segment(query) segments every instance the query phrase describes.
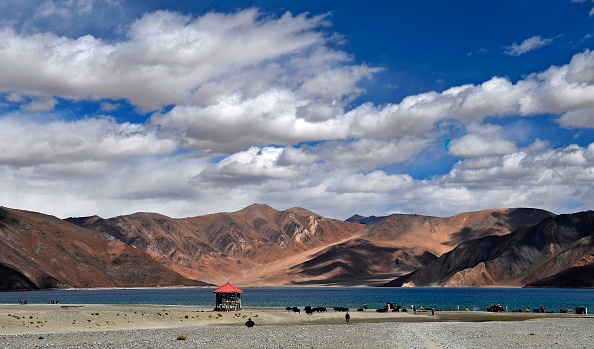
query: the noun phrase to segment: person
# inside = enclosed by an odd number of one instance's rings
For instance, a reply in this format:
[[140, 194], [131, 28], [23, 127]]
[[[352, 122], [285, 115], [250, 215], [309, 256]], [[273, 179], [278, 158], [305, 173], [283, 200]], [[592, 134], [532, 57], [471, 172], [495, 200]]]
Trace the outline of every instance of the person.
[[248, 327], [253, 327], [255, 324], [255, 322], [250, 318], [249, 317], [245, 324]]
[[363, 306], [363, 310], [366, 311], [368, 308], [367, 304], [364, 304]]
[[412, 309], [415, 316], [416, 314], [416, 309], [415, 305], [412, 305]]
[[431, 311], [432, 316], [434, 316], [434, 314], [435, 308], [433, 307], [432, 306]]
[[348, 312], [347, 312], [345, 316], [346, 323], [348, 324], [350, 321], [350, 316]]

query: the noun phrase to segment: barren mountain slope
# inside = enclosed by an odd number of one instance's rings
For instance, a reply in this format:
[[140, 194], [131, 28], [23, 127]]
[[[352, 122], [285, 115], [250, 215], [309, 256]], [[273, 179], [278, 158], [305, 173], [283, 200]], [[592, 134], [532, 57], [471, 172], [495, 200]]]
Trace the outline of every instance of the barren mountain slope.
[[[279, 260], [296, 255], [308, 250], [360, 235], [365, 226], [360, 224], [328, 219], [301, 208], [294, 208], [283, 211], [278, 211], [266, 205], [254, 204], [240, 211], [229, 213], [221, 213], [189, 218], [175, 219], [152, 213], [143, 213], [106, 219], [95, 217], [69, 219], [71, 222], [107, 233], [145, 252], [168, 267], [186, 276], [214, 283], [225, 282], [234, 277], [250, 275], [252, 271], [268, 264], [276, 264]], [[286, 281], [273, 281], [273, 284], [281, 284]], [[245, 284], [250, 284], [252, 280], [245, 280]]]
[[367, 240], [363, 238], [359, 238], [331, 246], [313, 255], [311, 259], [290, 268], [288, 273], [295, 284], [303, 284], [374, 285], [383, 283], [387, 279], [424, 267], [438, 257], [422, 248], [398, 248]]
[[525, 286], [529, 287], [555, 287], [578, 288], [594, 288], [594, 268], [594, 264], [590, 264], [582, 266], [574, 267], [562, 271], [554, 275], [530, 283]]
[[467, 241], [485, 236], [498, 235], [505, 235], [522, 226], [532, 226], [547, 218], [555, 215], [550, 212], [538, 209], [526, 208], [510, 208], [506, 209], [494, 209], [463, 213], [445, 218], [418, 215], [394, 214], [371, 226], [368, 231], [367, 237], [374, 241], [383, 241], [402, 248], [407, 247], [423, 248], [437, 256], [447, 252], [461, 243]]
[[332, 284], [351, 285], [365, 285], [382, 283], [422, 267], [460, 242], [476, 236], [507, 233], [519, 225], [533, 224], [553, 214], [545, 211], [529, 209], [510, 209], [470, 212], [447, 218], [427, 217], [415, 215], [392, 215], [371, 226], [328, 219], [301, 208], [278, 211], [266, 205], [255, 204], [239, 211], [179, 219], [175, 219], [152, 213], [140, 213], [108, 219], [93, 217], [68, 219], [72, 222], [107, 233], [145, 252], [168, 267], [188, 277], [219, 283], [232, 279], [240, 285]]
[[390, 282], [388, 286], [411, 285], [422, 286], [433, 285], [456, 286], [473, 286], [496, 285], [521, 286], [560, 273], [568, 268], [587, 265], [592, 263], [594, 252], [592, 237], [594, 233], [594, 211], [551, 217], [532, 227], [521, 227], [509, 235], [486, 237], [464, 243], [422, 269]]
[[146, 254], [123, 243], [106, 234], [82, 228], [54, 217], [36, 213], [4, 208], [0, 208], [0, 289], [24, 289], [78, 287], [126, 287], [188, 285], [206, 285], [201, 282], [187, 279], [156, 262]]
[[[535, 224], [554, 214], [541, 209], [497, 209], [469, 212], [446, 218], [401, 214], [391, 215], [370, 226], [364, 235], [356, 239], [331, 246], [311, 255], [309, 259], [287, 270], [286, 274], [292, 283], [301, 284], [378, 285], [421, 268], [433, 261], [441, 254], [450, 250], [458, 244], [476, 237], [507, 234], [519, 226]], [[280, 273], [270, 274], [270, 278], [276, 277]], [[360, 220], [365, 220], [365, 217], [356, 216]]]

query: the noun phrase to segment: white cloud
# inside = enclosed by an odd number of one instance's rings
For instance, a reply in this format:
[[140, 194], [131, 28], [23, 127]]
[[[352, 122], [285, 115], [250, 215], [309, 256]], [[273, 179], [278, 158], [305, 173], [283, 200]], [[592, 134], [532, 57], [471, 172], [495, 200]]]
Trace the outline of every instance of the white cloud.
[[[464, 121], [479, 121], [488, 116], [527, 116], [543, 113], [561, 113], [594, 107], [592, 86], [578, 83], [589, 79], [592, 54], [588, 51], [575, 56], [570, 64], [526, 77], [514, 84], [506, 78], [495, 77], [479, 85], [463, 85], [438, 93], [432, 92], [406, 97], [401, 103], [382, 106], [363, 104], [345, 113], [345, 106], [363, 91], [358, 85], [361, 79], [368, 78], [379, 69], [351, 63], [350, 55], [330, 48], [329, 39], [319, 29], [326, 25], [324, 16], [284, 15], [279, 18], [262, 18], [255, 9], [229, 14], [212, 13], [196, 18], [163, 11], [147, 14], [130, 26], [127, 41], [107, 43], [90, 36], [70, 39], [49, 34], [22, 35], [6, 28], [0, 36], [11, 45], [0, 51], [2, 59], [0, 89], [24, 95], [35, 93], [74, 99], [126, 99], [146, 110], [174, 104], [173, 110], [153, 115], [151, 124], [160, 127], [162, 135], [175, 139], [185, 146], [204, 152], [230, 154], [257, 146], [273, 144], [287, 146], [302, 142], [354, 139], [378, 139], [408, 137], [422, 138], [435, 127], [437, 121], [446, 118], [458, 118]], [[242, 40], [228, 39], [240, 32]]]
[[594, 51], [587, 50], [582, 53], [577, 54], [573, 56], [568, 66], [567, 65], [566, 77], [567, 81], [571, 83], [585, 83], [590, 85], [594, 83]]
[[383, 166], [395, 163], [401, 163], [409, 160], [427, 146], [428, 139], [405, 138], [398, 140], [370, 140], [332, 141], [311, 145], [305, 145], [299, 148], [289, 147], [285, 148], [277, 147], [252, 147], [246, 151], [235, 153], [212, 165], [205, 169], [196, 179], [202, 180], [224, 182], [249, 182], [260, 183], [266, 180], [276, 179], [293, 180], [316, 177], [336, 171], [342, 171], [348, 176], [352, 173], [356, 174], [360, 171], [368, 171]]
[[298, 107], [305, 105], [306, 101], [296, 99], [296, 95], [289, 91], [271, 90], [252, 99], [243, 99], [241, 95], [236, 95], [220, 99], [218, 103], [205, 108], [194, 106], [177, 106], [165, 115], [156, 114], [151, 119], [151, 123], [160, 127], [166, 133], [171, 133], [170, 137], [178, 137], [183, 140], [184, 146], [210, 152], [221, 153], [230, 153], [248, 148], [252, 145], [285, 144], [292, 144], [301, 141], [316, 140], [340, 137], [346, 132], [324, 125], [333, 124], [329, 121], [322, 123], [312, 123], [296, 116]]
[[[542, 185], [566, 185], [573, 186], [576, 190], [582, 186], [586, 191], [594, 189], [589, 181], [594, 177], [594, 157], [588, 148], [582, 148], [576, 145], [571, 145], [564, 148], [554, 149], [536, 147], [526, 148], [518, 152], [492, 157], [490, 162], [483, 162], [483, 166], [477, 166], [477, 162], [472, 160], [461, 161], [455, 166], [448, 177], [448, 182], [466, 185], [473, 185], [480, 182], [489, 183], [494, 187], [507, 188], [515, 188], [514, 183], [537, 188]], [[588, 185], [583, 187], [584, 183]]]
[[260, 182], [270, 179], [278, 178], [289, 179], [297, 174], [289, 168], [277, 165], [277, 159], [282, 152], [282, 148], [270, 147], [261, 148], [253, 147], [246, 151], [234, 154], [226, 158], [218, 163], [208, 167], [198, 176], [202, 179], [223, 182], [230, 181], [238, 183], [243, 181]]
[[574, 145], [559, 149], [550, 149], [538, 141], [535, 145], [514, 153], [464, 160], [457, 163], [447, 175], [428, 181], [416, 181], [399, 200], [404, 203], [405, 211], [415, 212], [451, 214], [447, 212], [461, 212], [494, 207], [538, 207], [558, 213], [590, 209], [594, 203], [594, 185], [594, 143], [587, 147], [581, 147]]
[[472, 123], [467, 126], [467, 133], [459, 139], [452, 140], [450, 146], [450, 153], [458, 157], [463, 157], [467, 158], [514, 153], [517, 149], [513, 141], [505, 139], [502, 133], [502, 127], [490, 124], [480, 124]]
[[564, 113], [561, 117], [556, 120], [562, 127], [567, 128], [594, 128], [594, 110], [580, 110], [576, 111]]
[[325, 162], [329, 167], [336, 168], [350, 169], [352, 171], [368, 171], [383, 166], [396, 163], [402, 163], [412, 159], [416, 155], [420, 153], [430, 142], [430, 137], [419, 137], [405, 136], [394, 139], [381, 139], [383, 138], [324, 142], [315, 146], [305, 146], [301, 149], [305, 152], [316, 155], [320, 162]]
[[550, 38], [543, 38], [540, 36], [534, 36], [527, 39], [520, 43], [514, 43], [504, 48], [504, 54], [512, 56], [519, 56], [524, 54], [541, 48], [545, 46], [550, 45], [554, 40]]
[[[0, 31], [0, 92], [9, 105], [38, 115], [0, 115], [0, 187], [5, 205], [62, 215], [119, 214], [151, 210], [178, 217], [239, 209], [254, 202], [264, 202], [280, 209], [299, 205], [333, 218], [345, 218], [354, 213], [379, 215], [393, 211], [446, 215], [483, 208], [517, 206], [537, 206], [559, 212], [593, 205], [594, 144], [587, 147], [571, 146], [555, 149], [542, 140], [520, 149], [518, 138], [488, 118], [498, 118], [550, 114], [561, 115], [557, 122], [564, 127], [594, 128], [591, 113], [594, 108], [594, 53], [587, 51], [575, 55], [568, 65], [552, 67], [514, 82], [504, 77], [494, 77], [482, 83], [456, 86], [441, 92], [428, 92], [406, 97], [399, 103], [350, 105], [362, 93], [361, 80], [371, 78], [380, 69], [355, 62], [353, 57], [337, 48], [335, 38], [326, 33], [327, 17], [286, 14], [279, 18], [262, 16], [254, 9], [229, 14], [211, 13], [196, 18], [166, 11], [146, 14], [125, 29], [126, 38], [108, 42], [92, 36], [70, 37], [39, 31], [33, 34], [6, 28]], [[451, 143], [450, 153], [461, 158], [447, 174], [418, 179], [407, 173], [391, 173], [396, 165], [407, 164], [436, 143], [444, 119], [462, 125], [460, 136]], [[111, 118], [92, 118], [68, 122], [59, 113], [41, 114], [63, 104], [86, 99], [97, 101], [103, 113], [117, 109], [124, 100], [144, 110], [155, 110], [147, 124], [120, 124]], [[53, 1], [46, 15], [76, 17], [80, 11], [95, 11], [97, 2]], [[516, 45], [517, 52], [538, 48], [537, 40]], [[56, 208], [56, 197], [65, 203]]]
[[400, 190], [405, 190], [415, 181], [408, 175], [389, 175], [382, 171], [377, 170], [367, 174], [357, 173], [347, 175], [334, 181], [328, 187], [328, 191], [333, 193], [342, 194], [374, 193], [382, 195], [383, 194]]
[[[42, 113], [47, 112], [53, 110], [58, 103], [56, 99], [52, 98], [36, 98], [31, 101], [27, 104], [23, 104], [21, 107], [22, 110], [27, 113]], [[16, 100], [12, 100], [13, 102]]]
[[19, 103], [23, 101], [25, 99], [19, 94], [14, 92], [9, 94], [8, 95], [6, 98], [7, 101], [14, 103]]
[[100, 106], [100, 110], [104, 112], [109, 112], [114, 111], [120, 108], [121, 108], [122, 105], [119, 103], [111, 103], [106, 101], [102, 101]]
[[173, 140], [161, 139], [152, 131], [148, 130], [143, 126], [129, 123], [119, 124], [110, 118], [94, 119], [87, 119], [73, 122], [57, 121], [40, 121], [23, 116], [16, 116], [0, 118], [0, 163], [5, 165], [24, 166], [33, 166], [37, 164], [58, 163], [71, 163], [87, 161], [101, 161], [130, 158], [154, 154], [167, 154], [176, 150], [177, 146]]
[[[211, 159], [193, 154], [176, 154], [176, 145], [140, 125], [118, 124], [111, 119], [92, 119], [69, 123], [61, 121], [32, 122], [19, 117], [0, 118], [0, 170], [3, 205], [46, 212], [62, 216], [83, 215], [99, 213], [106, 216], [151, 210], [177, 217], [240, 209], [254, 202], [265, 202], [280, 210], [299, 205], [329, 217], [345, 218], [354, 213], [383, 215], [387, 207], [395, 211], [437, 215], [447, 215], [485, 208], [531, 206], [562, 212], [585, 209], [594, 204], [594, 143], [585, 148], [575, 145], [552, 150], [547, 143], [539, 141], [528, 147], [501, 154], [476, 156], [459, 161], [448, 174], [423, 180], [415, 179], [406, 174], [389, 174], [376, 168], [399, 156], [405, 143], [363, 140], [326, 142], [295, 147], [255, 147], [228, 156], [213, 164]], [[502, 131], [495, 125], [472, 124], [467, 131], [476, 134], [483, 132], [485, 139], [499, 139]], [[60, 197], [63, 205], [55, 205], [55, 197]]]
[[422, 134], [432, 129], [438, 120], [452, 118], [467, 122], [477, 122], [487, 117], [530, 116], [539, 114], [554, 113], [594, 109], [594, 100], [590, 97], [594, 94], [593, 53], [589, 50], [574, 56], [570, 64], [559, 67], [554, 66], [543, 72], [532, 74], [514, 84], [506, 78], [495, 77], [479, 85], [465, 85], [454, 87], [440, 93], [432, 92], [406, 97], [400, 104], [389, 104], [380, 108], [368, 104], [364, 104], [348, 112], [336, 122], [348, 124], [348, 134], [355, 137], [412, 135]]
[[[331, 99], [339, 102], [338, 108], [363, 91], [355, 85], [357, 81], [372, 74], [376, 69], [363, 66], [347, 66], [350, 56], [327, 47], [328, 39], [318, 29], [326, 25], [324, 16], [292, 15], [288, 13], [279, 18], [262, 18], [256, 10], [250, 9], [231, 14], [210, 13], [196, 19], [167, 11], [160, 11], [145, 15], [130, 26], [127, 41], [108, 43], [89, 35], [73, 39], [48, 33], [24, 35], [7, 28], [0, 31], [0, 41], [7, 43], [0, 50], [2, 60], [0, 90], [42, 95], [55, 95], [71, 99], [128, 99], [134, 104], [146, 110], [153, 110], [165, 105], [178, 104], [208, 105], [223, 97], [239, 92], [246, 98], [253, 98], [269, 90], [282, 86], [303, 94], [313, 102]], [[333, 89], [326, 88], [323, 83], [333, 83]]]
[[[206, 212], [212, 212], [213, 198], [209, 196], [209, 190], [195, 186], [192, 181], [192, 177], [207, 165], [207, 161], [182, 155], [170, 156], [140, 156], [133, 158], [59, 163], [61, 162], [20, 166], [10, 165], [0, 165], [0, 176], [4, 179], [0, 183], [0, 189], [3, 193], [3, 206], [35, 210], [64, 217], [97, 214], [107, 217], [143, 211], [153, 211], [177, 217], [195, 215]], [[221, 202], [224, 208], [232, 210], [236, 207]], [[212, 194], [221, 194], [214, 190]]]

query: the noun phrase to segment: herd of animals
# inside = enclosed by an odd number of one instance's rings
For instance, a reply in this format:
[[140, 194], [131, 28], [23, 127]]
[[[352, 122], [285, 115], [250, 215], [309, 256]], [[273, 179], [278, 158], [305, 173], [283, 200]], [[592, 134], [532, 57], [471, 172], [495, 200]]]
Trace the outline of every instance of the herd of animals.
[[[303, 308], [307, 315], [311, 315], [315, 312], [326, 312], [327, 308], [323, 307], [316, 307], [312, 308], [311, 306], [307, 306]], [[296, 307], [286, 307], [286, 310], [290, 312], [291, 311], [296, 313], [300, 313], [301, 312], [300, 308]], [[348, 308], [341, 308], [337, 307], [333, 309], [336, 311], [348, 311]], [[338, 309], [342, 309], [340, 310], [336, 310]], [[343, 309], [347, 309], [346, 310], [342, 310]]]
[[[303, 310], [304, 310], [307, 315], [311, 315], [315, 312], [326, 312], [328, 308], [322, 307], [317, 307], [305, 306]], [[407, 312], [406, 308], [401, 308], [401, 306], [391, 307], [387, 304], [384, 308], [379, 308], [375, 310], [378, 312], [386, 312], [389, 310], [396, 312], [401, 311]], [[301, 309], [297, 307], [293, 306], [284, 308], [289, 312], [300, 313]], [[343, 307], [334, 307], [333, 310], [337, 312], [349, 312], [349, 308]], [[362, 308], [355, 309], [359, 312], [362, 312], [368, 309], [366, 305]]]

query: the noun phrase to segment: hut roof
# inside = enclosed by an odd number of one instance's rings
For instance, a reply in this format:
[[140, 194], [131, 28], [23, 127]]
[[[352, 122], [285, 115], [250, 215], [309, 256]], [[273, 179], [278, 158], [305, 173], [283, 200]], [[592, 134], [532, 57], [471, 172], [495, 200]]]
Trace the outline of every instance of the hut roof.
[[235, 286], [231, 284], [228, 282], [214, 291], [214, 293], [243, 293], [243, 291]]

